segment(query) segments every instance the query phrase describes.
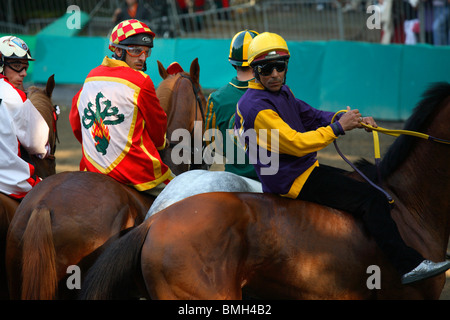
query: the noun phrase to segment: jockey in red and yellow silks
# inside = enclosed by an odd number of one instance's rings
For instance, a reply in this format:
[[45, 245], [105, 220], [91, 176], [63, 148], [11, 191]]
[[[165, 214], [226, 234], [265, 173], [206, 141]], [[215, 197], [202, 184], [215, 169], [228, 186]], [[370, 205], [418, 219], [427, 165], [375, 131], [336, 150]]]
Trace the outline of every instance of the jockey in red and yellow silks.
[[[158, 100], [153, 83], [148, 75], [136, 68], [129, 67], [140, 58], [141, 70], [149, 53], [143, 49], [151, 48], [154, 35], [146, 25], [136, 20], [127, 20], [119, 24], [112, 32], [116, 35], [122, 33], [125, 28], [135, 24], [134, 32], [129, 32], [128, 37], [118, 41], [112, 36], [110, 44], [114, 50], [116, 45], [125, 50], [119, 50], [120, 57], [115, 51], [115, 60], [105, 57], [101, 65], [93, 69], [88, 75], [82, 89], [73, 97], [70, 121], [75, 136], [82, 144], [82, 158], [80, 164], [80, 169], [105, 174], [120, 182], [134, 187], [139, 191], [147, 191], [156, 187], [162, 188], [172, 179], [173, 175], [171, 171], [161, 160], [158, 151], [165, 147], [166, 139], [167, 117]], [[131, 53], [139, 51], [137, 55]]]

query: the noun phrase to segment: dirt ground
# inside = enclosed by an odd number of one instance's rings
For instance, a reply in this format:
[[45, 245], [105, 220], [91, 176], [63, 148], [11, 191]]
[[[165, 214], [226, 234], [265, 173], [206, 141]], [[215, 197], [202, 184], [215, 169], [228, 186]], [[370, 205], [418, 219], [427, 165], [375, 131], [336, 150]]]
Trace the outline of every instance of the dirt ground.
[[[58, 122], [58, 134], [60, 142], [57, 146], [57, 150], [55, 155], [57, 160], [57, 172], [70, 171], [78, 170], [78, 166], [81, 155], [81, 149], [71, 130], [69, 120], [69, 114], [72, 98], [80, 88], [80, 86], [74, 85], [58, 86], [57, 84], [53, 94], [53, 101], [60, 106], [61, 112]], [[372, 134], [368, 133], [364, 130], [353, 130], [338, 140], [338, 145], [343, 154], [351, 161], [354, 162], [362, 157], [373, 162], [374, 155]], [[344, 169], [351, 170], [350, 166], [344, 161], [336, 151], [334, 145], [332, 144], [317, 154], [321, 163], [339, 167]], [[387, 135], [380, 134], [381, 156], [387, 149], [391, 145], [395, 138]], [[377, 121], [379, 126], [390, 129], [403, 129], [403, 122], [389, 122]], [[450, 300], [450, 271], [448, 271], [446, 284], [441, 296], [440, 300]], [[215, 167], [220, 170], [220, 166]]]

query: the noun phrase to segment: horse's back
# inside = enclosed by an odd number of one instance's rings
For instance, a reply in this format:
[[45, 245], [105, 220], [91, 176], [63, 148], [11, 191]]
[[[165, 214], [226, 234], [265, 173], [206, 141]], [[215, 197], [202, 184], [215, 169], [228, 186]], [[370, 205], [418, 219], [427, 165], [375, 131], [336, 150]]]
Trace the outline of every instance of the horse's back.
[[[179, 298], [240, 298], [241, 287], [245, 287], [246, 292], [261, 298], [312, 299], [368, 298], [372, 293], [366, 286], [367, 268], [371, 265], [381, 265], [384, 261], [377, 248], [360, 223], [349, 214], [312, 203], [284, 198], [268, 194], [215, 192], [193, 196], [178, 202], [155, 215], [142, 251], [142, 267], [148, 288], [156, 282], [156, 290], [150, 291], [154, 297]], [[196, 283], [195, 290], [185, 292], [182, 283], [187, 286]], [[155, 269], [165, 274], [156, 273]]]
[[163, 190], [153, 203], [146, 217], [147, 218], [169, 206], [174, 203], [191, 196], [198, 194], [214, 192], [262, 192], [262, 187], [260, 182], [245, 177], [239, 176], [233, 173], [224, 171], [190, 170], [175, 177]]
[[[242, 204], [234, 193], [223, 192], [215, 192], [190, 197], [174, 204], [150, 217], [152, 223], [142, 248], [142, 271], [150, 298], [155, 299], [235, 299], [240, 298], [241, 287], [239, 261], [245, 254], [245, 231], [248, 216], [243, 211]], [[225, 210], [218, 210], [216, 204], [223, 202]], [[235, 214], [241, 210], [241, 215]]]

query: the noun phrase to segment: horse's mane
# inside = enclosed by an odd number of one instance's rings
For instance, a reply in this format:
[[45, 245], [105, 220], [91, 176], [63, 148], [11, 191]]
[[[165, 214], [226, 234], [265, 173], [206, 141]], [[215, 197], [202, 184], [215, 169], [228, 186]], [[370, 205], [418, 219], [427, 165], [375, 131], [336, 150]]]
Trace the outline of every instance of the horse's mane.
[[43, 117], [47, 124], [51, 127], [53, 119], [53, 111], [51, 99], [47, 95], [44, 90], [35, 86], [32, 86], [27, 89], [28, 97], [33, 104]]
[[[442, 106], [442, 102], [450, 95], [450, 84], [446, 82], [437, 82], [430, 85], [427, 90], [423, 93], [422, 98], [415, 107], [412, 114], [405, 123], [404, 130], [422, 132], [429, 124]], [[381, 179], [384, 179], [397, 169], [402, 162], [407, 158], [418, 139], [407, 135], [400, 135], [388, 149], [381, 162], [379, 168]], [[375, 166], [363, 158], [356, 163], [357, 167], [363, 171], [371, 180], [375, 179], [377, 174]]]

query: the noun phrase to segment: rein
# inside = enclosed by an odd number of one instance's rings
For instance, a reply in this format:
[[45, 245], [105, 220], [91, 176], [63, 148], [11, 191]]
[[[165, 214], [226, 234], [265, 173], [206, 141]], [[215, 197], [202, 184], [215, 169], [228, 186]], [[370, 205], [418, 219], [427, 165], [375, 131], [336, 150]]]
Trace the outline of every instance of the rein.
[[52, 147], [51, 145], [52, 150], [52, 154], [51, 152], [47, 157], [48, 159], [52, 160], [56, 159], [55, 158], [54, 154], [56, 150], [56, 142], [60, 143], [57, 128], [57, 121], [59, 117], [60, 112], [60, 108], [58, 105], [54, 105], [53, 108], [52, 112], [53, 122], [53, 130], [55, 139], [54, 139]]
[[[406, 135], [413, 136], [431, 141], [450, 145], [450, 140], [441, 139], [429, 135], [414, 131], [404, 130], [392, 130], [379, 127], [376, 128], [370, 125], [360, 122], [363, 127], [367, 128], [372, 130], [374, 143], [375, 163], [376, 167], [378, 168], [380, 161], [380, 147], [378, 135], [378, 132], [397, 137], [401, 135]], [[337, 145], [336, 139], [333, 142], [336, 150], [343, 160], [349, 164], [354, 170], [372, 186], [380, 191], [385, 195], [391, 205], [395, 202], [390, 195], [383, 189], [374, 183], [366, 176], [350, 161], [345, 157]], [[341, 113], [347, 112], [347, 110], [340, 110], [334, 114], [331, 123], [333, 123], [337, 115]], [[379, 182], [381, 182], [381, 178], [379, 177]], [[377, 171], [379, 176], [379, 170]]]
[[201, 114], [203, 124], [205, 121], [205, 116], [204, 111], [202, 107], [202, 103], [200, 98], [199, 96], [200, 88], [195, 87], [191, 77], [187, 75], [183, 74], [180, 74], [181, 77], [188, 79], [191, 83], [196, 100], [195, 118], [197, 118], [197, 106], [198, 104]]

